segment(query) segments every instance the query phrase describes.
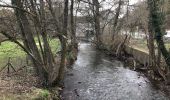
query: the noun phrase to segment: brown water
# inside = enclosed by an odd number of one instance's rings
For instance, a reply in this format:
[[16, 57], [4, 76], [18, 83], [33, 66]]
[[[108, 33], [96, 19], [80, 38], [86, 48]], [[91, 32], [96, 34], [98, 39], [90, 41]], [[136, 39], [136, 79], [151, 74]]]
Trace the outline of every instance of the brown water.
[[65, 77], [64, 82], [65, 87], [62, 92], [62, 99], [65, 100], [170, 100], [159, 90], [157, 90], [145, 76], [137, 72], [130, 70], [127, 68], [125, 68], [121, 62], [116, 60], [112, 60], [108, 57], [100, 52], [94, 49], [90, 44], [86, 43], [81, 43], [79, 47], [80, 50], [78, 54], [78, 58], [77, 60], [70, 70], [66, 73]]

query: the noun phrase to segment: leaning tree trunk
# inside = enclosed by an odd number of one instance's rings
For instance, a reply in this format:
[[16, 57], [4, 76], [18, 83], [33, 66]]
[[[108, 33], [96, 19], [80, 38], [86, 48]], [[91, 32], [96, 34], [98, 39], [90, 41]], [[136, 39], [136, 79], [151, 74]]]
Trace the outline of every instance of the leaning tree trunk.
[[[21, 30], [21, 35], [24, 40], [24, 43], [27, 49], [27, 51], [31, 53], [32, 55], [33, 53], [33, 57], [31, 54], [31, 58], [32, 56], [34, 66], [38, 75], [44, 84], [45, 85], [47, 84], [48, 80], [48, 74], [42, 62], [42, 60], [39, 52], [34, 39], [32, 30], [31, 29], [30, 24], [26, 15], [24, 11], [23, 10], [19, 10], [22, 9], [24, 9], [23, 4], [24, 3], [20, 0], [12, 0], [12, 4], [15, 6], [19, 7], [20, 8], [20, 9], [17, 8], [14, 9], [16, 17], [17, 17], [17, 20]], [[36, 58], [33, 58], [34, 57]]]

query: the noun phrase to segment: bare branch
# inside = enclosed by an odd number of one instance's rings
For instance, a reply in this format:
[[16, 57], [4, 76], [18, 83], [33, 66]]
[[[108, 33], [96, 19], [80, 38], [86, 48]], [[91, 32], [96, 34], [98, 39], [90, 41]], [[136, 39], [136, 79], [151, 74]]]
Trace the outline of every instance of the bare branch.
[[22, 10], [22, 11], [27, 13], [33, 16], [37, 16], [36, 15], [28, 11], [23, 9], [16, 6], [8, 5], [4, 5], [0, 4], [0, 8], [1, 7], [13, 8], [17, 9]]
[[37, 61], [40, 65], [41, 64], [34, 56], [31, 52], [29, 52], [19, 41], [18, 42], [16, 38], [11, 36], [5, 32], [3, 31], [0, 32], [1, 33], [6, 37], [9, 39], [7, 40], [11, 40], [10, 41], [15, 43], [23, 49], [27, 54], [33, 58], [33, 60]]

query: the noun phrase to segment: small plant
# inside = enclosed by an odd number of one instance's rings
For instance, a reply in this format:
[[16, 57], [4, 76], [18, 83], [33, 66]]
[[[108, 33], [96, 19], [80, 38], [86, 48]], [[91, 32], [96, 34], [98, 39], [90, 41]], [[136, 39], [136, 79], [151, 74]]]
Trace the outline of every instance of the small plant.
[[48, 90], [42, 90], [40, 96], [41, 94], [42, 98], [47, 98], [50, 94]]
[[34, 90], [33, 94], [34, 92], [32, 99], [35, 100], [49, 100], [50, 96], [50, 92], [48, 90], [44, 89], [38, 89]]

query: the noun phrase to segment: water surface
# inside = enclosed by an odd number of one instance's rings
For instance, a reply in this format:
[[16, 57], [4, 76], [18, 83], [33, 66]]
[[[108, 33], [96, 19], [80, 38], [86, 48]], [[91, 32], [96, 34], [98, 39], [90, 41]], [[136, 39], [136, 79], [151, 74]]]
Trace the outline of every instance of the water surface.
[[108, 57], [100, 52], [94, 49], [90, 44], [86, 43], [81, 43], [79, 47], [78, 59], [77, 60], [70, 70], [66, 73], [65, 77], [64, 82], [65, 87], [62, 92], [62, 99], [65, 100], [169, 100], [161, 91], [156, 89], [145, 76], [140, 74], [140, 73], [130, 70], [127, 68], [125, 68], [121, 62], [116, 60], [112, 60]]

